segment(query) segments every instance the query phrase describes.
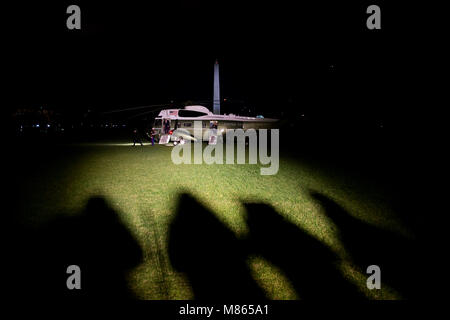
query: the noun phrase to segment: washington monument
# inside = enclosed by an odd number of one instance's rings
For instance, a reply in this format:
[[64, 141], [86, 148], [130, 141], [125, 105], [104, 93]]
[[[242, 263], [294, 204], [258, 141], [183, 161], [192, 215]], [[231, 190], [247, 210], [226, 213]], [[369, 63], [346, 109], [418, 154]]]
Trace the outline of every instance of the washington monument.
[[213, 113], [219, 115], [220, 113], [220, 93], [219, 74], [219, 66], [218, 61], [217, 59], [214, 65], [214, 87], [213, 106]]

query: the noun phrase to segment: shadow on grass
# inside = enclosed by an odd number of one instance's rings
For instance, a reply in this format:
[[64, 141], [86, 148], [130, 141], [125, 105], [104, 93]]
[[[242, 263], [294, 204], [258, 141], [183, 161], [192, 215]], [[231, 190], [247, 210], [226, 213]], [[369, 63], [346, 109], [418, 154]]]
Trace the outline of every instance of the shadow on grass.
[[[249, 255], [258, 255], [279, 268], [289, 280], [301, 299], [359, 299], [363, 297], [354, 285], [343, 278], [336, 266], [340, 259], [330, 249], [303, 230], [287, 220], [271, 206], [263, 203], [244, 203], [247, 213], [246, 220], [249, 231], [248, 238], [240, 240], [205, 207], [189, 194], [183, 193], [179, 198], [177, 209], [169, 231], [168, 253], [173, 268], [187, 275], [197, 300], [261, 300], [267, 297], [252, 277], [246, 261]], [[100, 299], [135, 298], [127, 285], [127, 273], [142, 261], [142, 249], [121, 221], [117, 212], [112, 209], [103, 197], [91, 197], [81, 215], [57, 219], [42, 228], [15, 233], [6, 229], [11, 249], [3, 263], [7, 268], [5, 283], [11, 296], [44, 298], [51, 297], [84, 297]], [[414, 247], [412, 241], [365, 223], [353, 217], [334, 201], [319, 193], [311, 192], [311, 197], [323, 207], [326, 214], [338, 228], [338, 234], [345, 248], [363, 275], [368, 266], [374, 264], [380, 266], [382, 274], [382, 282], [388, 284], [407, 298], [414, 298], [420, 293], [419, 289]], [[68, 276], [66, 270], [69, 265], [78, 265], [81, 269], [81, 290], [67, 290], [66, 283]]]
[[[142, 252], [139, 245], [121, 221], [117, 212], [112, 209], [103, 197], [91, 197], [82, 213], [76, 216], [57, 219], [42, 228], [32, 231], [24, 232], [20, 241], [20, 249], [16, 247], [14, 261], [15, 268], [14, 272], [15, 278], [12, 284], [13, 291], [17, 296], [42, 298], [53, 297], [74, 297], [103, 299], [134, 298], [127, 285], [126, 276], [127, 272], [142, 260]], [[70, 275], [65, 272], [70, 265], [78, 265], [81, 270], [81, 290], [68, 290], [66, 284], [67, 279]]]
[[337, 256], [323, 244], [295, 225], [287, 220], [269, 205], [262, 203], [246, 203], [247, 221], [249, 228], [249, 249], [254, 253], [266, 259], [283, 271], [297, 292], [300, 298], [305, 299], [358, 299], [362, 296], [353, 285], [343, 278], [335, 264], [338, 260]]
[[286, 220], [270, 206], [262, 203], [246, 203], [248, 227], [250, 231], [248, 239], [240, 240], [228, 229], [208, 210], [188, 194], [181, 194], [176, 215], [171, 226], [169, 238], [169, 257], [174, 268], [186, 274], [192, 286], [195, 298], [204, 300], [249, 299], [261, 299], [265, 295], [251, 276], [246, 263], [246, 257], [250, 254], [255, 254], [271, 262], [282, 270], [302, 298], [320, 299], [327, 298], [360, 298], [361, 296], [354, 286], [343, 278], [335, 266], [337, 259], [334, 253], [317, 240]]
[[338, 204], [324, 195], [313, 191], [311, 195], [324, 209], [326, 214], [333, 222], [337, 226], [339, 236], [346, 250], [350, 255], [362, 273], [365, 274], [368, 266], [373, 265], [379, 265], [381, 272], [381, 282], [387, 284], [398, 291], [405, 298], [412, 298], [417, 297], [421, 286], [418, 267], [422, 262], [417, 259], [418, 253], [416, 249], [414, 241], [401, 236], [392, 232], [373, 226], [353, 217], [344, 209]]
[[169, 256], [172, 266], [177, 270], [186, 274], [191, 284], [195, 299], [223, 301], [231, 299], [236, 300], [261, 299], [265, 298], [262, 291], [253, 280], [245, 261], [246, 253], [242, 245], [233, 233], [226, 227], [207, 209], [190, 195], [183, 193], [179, 198], [176, 214], [169, 231]]
[[[260, 299], [263, 294], [250, 275], [245, 259], [251, 254], [263, 258], [279, 268], [290, 282], [301, 299], [340, 299], [357, 300], [366, 298], [355, 284], [345, 279], [337, 266], [341, 259], [332, 250], [300, 228], [287, 220], [270, 205], [263, 203], [244, 203], [247, 212], [246, 219], [249, 231], [248, 237], [241, 241], [208, 210], [188, 194], [181, 194], [177, 211], [170, 230], [169, 245], [169, 257], [174, 268], [188, 275], [196, 299], [229, 299], [233, 298]], [[367, 266], [378, 265], [381, 269], [381, 281], [396, 290], [405, 298], [414, 298], [420, 294], [420, 285], [417, 278], [418, 271], [414, 264], [415, 251], [414, 242], [401, 236], [366, 223], [355, 218], [335, 202], [322, 194], [311, 191], [311, 197], [323, 207], [326, 214], [338, 228], [338, 234], [346, 250], [361, 273], [366, 274]]]

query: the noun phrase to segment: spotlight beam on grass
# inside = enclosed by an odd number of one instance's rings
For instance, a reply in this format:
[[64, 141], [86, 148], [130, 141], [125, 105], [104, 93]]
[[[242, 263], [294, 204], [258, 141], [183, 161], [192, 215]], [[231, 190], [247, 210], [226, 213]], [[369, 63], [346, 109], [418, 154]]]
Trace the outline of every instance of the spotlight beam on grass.
[[[398, 294], [388, 285], [383, 284], [383, 290], [369, 292], [365, 286], [365, 274], [355, 267], [354, 261], [341, 239], [339, 220], [330, 219], [327, 209], [310, 196], [310, 190], [316, 190], [344, 208], [350, 217], [368, 225], [395, 230], [401, 229], [387, 203], [383, 202], [382, 192], [369, 195], [366, 190], [371, 187], [357, 181], [330, 176], [312, 165], [286, 157], [281, 157], [279, 173], [273, 176], [260, 176], [258, 165], [174, 165], [170, 159], [172, 149], [159, 146], [152, 148], [138, 148], [140, 152], [133, 148], [121, 148], [132, 143], [70, 145], [53, 150], [69, 156], [60, 157], [57, 163], [45, 163], [32, 180], [26, 182], [27, 188], [21, 205], [24, 212], [33, 212], [33, 221], [46, 221], [58, 218], [65, 212], [77, 212], [93, 194], [104, 194], [121, 214], [121, 218], [142, 246], [148, 249], [144, 255], [144, 262], [132, 270], [128, 278], [129, 284], [138, 297], [145, 299], [188, 299], [193, 297], [192, 284], [184, 273], [173, 269], [168, 257], [167, 246], [170, 225], [176, 211], [178, 195], [184, 190], [188, 190], [226, 228], [238, 239], [246, 239], [250, 230], [245, 218], [247, 213], [242, 200], [269, 204], [295, 233], [296, 228], [306, 234], [315, 243], [319, 243], [344, 262], [338, 266], [342, 276], [357, 287], [365, 295], [371, 298], [399, 298]], [[249, 263], [252, 275], [263, 289], [271, 291], [270, 297], [291, 298], [308, 296], [293, 290], [289, 272], [285, 273], [285, 265], [276, 264], [278, 260], [252, 259]], [[301, 254], [302, 243], [293, 242], [283, 244], [290, 248], [297, 248]], [[39, 156], [30, 151], [27, 159], [39, 162]], [[280, 294], [285, 286], [287, 295]], [[166, 288], [161, 292], [161, 280]], [[274, 241], [266, 245], [275, 245]]]

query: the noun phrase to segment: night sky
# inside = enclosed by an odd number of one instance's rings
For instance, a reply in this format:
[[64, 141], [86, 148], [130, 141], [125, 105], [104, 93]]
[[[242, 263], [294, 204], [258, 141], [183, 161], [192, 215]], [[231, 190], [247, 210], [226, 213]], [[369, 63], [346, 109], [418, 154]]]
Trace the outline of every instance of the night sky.
[[[144, 3], [97, 1], [79, 1], [21, 2], [8, 7], [6, 17], [9, 32], [6, 36], [7, 66], [4, 72], [8, 80], [3, 101], [12, 110], [18, 107], [43, 105], [62, 110], [90, 109], [103, 111], [129, 107], [175, 102], [212, 100], [213, 90], [213, 62], [219, 58], [221, 77], [221, 96], [225, 98], [243, 101], [259, 113], [277, 114], [281, 116], [294, 110], [322, 117], [397, 121], [411, 110], [404, 97], [413, 100], [418, 70], [417, 59], [423, 47], [416, 40], [425, 36], [422, 28], [407, 23], [411, 18], [410, 9], [400, 1], [396, 6], [386, 1], [339, 2], [335, 1], [288, 2], [232, 1], [165, 1], [159, 4], [149, 0]], [[368, 30], [366, 26], [366, 6], [376, 3], [382, 8], [382, 30]], [[66, 7], [71, 4], [78, 4], [81, 8], [82, 30], [66, 29]]]

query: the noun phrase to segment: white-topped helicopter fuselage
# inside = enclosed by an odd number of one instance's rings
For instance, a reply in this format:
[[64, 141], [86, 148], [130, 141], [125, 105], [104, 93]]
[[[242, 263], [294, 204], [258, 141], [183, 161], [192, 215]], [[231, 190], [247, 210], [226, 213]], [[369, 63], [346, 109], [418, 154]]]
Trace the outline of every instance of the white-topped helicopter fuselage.
[[198, 105], [193, 106], [187, 106], [182, 109], [163, 109], [155, 119], [153, 126], [153, 130], [157, 140], [164, 141], [164, 143], [172, 141], [176, 144], [184, 140], [197, 141], [198, 133], [194, 135], [195, 120], [198, 128], [201, 121], [202, 135], [202, 141], [209, 141], [211, 134], [221, 135], [225, 134], [227, 129], [240, 129], [244, 130], [253, 129], [267, 129], [276, 128], [278, 120], [274, 119], [259, 117], [248, 117], [231, 114], [223, 115], [214, 114], [205, 107]]

